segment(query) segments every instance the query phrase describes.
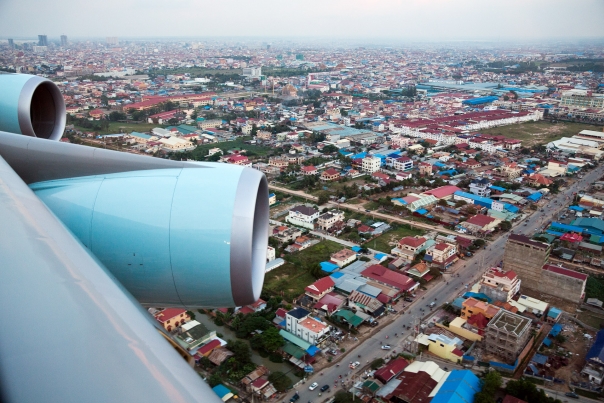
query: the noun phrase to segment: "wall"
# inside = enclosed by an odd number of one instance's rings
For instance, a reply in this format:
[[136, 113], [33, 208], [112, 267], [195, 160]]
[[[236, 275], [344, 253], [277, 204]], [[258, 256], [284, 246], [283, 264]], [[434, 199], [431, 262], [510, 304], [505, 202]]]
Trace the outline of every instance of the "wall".
[[507, 241], [505, 248], [503, 263], [503, 267], [505, 271], [514, 270], [521, 280], [524, 287], [539, 290], [541, 289], [541, 275], [542, 269], [549, 255], [549, 249], [544, 250], [528, 245], [520, 244], [515, 242]]
[[478, 334], [471, 331], [462, 327], [466, 322], [466, 320], [461, 318], [457, 318], [451, 322], [448, 328], [440, 323], [436, 323], [437, 326], [447, 330], [465, 339], [473, 341], [482, 341], [483, 337]]

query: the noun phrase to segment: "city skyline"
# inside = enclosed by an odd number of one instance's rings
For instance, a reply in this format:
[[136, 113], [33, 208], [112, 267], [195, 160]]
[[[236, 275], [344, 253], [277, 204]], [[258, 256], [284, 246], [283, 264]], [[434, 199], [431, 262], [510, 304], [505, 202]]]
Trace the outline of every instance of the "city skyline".
[[[403, 2], [395, 0], [373, 1], [333, 1], [328, 4], [314, 0], [289, 3], [286, 7], [274, 0], [262, 0], [255, 2], [212, 3], [183, 0], [167, 3], [154, 0], [146, 2], [107, 0], [102, 7], [65, 0], [57, 4], [34, 0], [8, 1], [0, 3], [0, 37], [34, 38], [43, 33], [54, 41], [63, 35], [73, 38], [101, 38], [107, 36], [135, 38], [168, 38], [172, 37], [203, 38], [231, 37], [236, 38], [320, 38], [329, 40], [356, 39], [372, 41], [525, 41], [549, 39], [599, 39], [604, 37], [604, 25], [598, 21], [604, 13], [604, 1], [586, 0], [571, 3], [563, 0], [523, 2], [519, 0], [497, 3], [468, 0], [453, 2], [437, 0], [428, 3], [419, 1]], [[27, 19], [10, 17], [26, 15], [30, 10], [38, 10]], [[180, 21], [177, 25], [170, 24], [170, 16]]]

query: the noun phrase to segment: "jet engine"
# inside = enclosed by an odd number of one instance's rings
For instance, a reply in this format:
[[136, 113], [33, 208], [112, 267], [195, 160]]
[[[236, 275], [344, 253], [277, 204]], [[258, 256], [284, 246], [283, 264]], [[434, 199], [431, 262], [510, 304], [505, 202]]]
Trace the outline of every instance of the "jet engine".
[[53, 141], [61, 138], [65, 125], [65, 106], [59, 89], [49, 80], [35, 76], [16, 74], [0, 74], [0, 155], [22, 179], [75, 236], [140, 303], [152, 306], [218, 307], [247, 305], [259, 299], [263, 283], [268, 239], [268, 186], [264, 174], [252, 169], [224, 164], [175, 161]]

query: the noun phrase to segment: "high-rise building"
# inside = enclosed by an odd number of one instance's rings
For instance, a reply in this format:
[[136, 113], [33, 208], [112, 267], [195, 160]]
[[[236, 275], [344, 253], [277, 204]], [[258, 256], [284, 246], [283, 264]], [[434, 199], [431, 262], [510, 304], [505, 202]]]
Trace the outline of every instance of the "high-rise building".
[[532, 240], [526, 236], [518, 234], [511, 234], [509, 237], [505, 247], [503, 266], [506, 271], [513, 270], [522, 281], [523, 286], [531, 289], [540, 290], [541, 275], [542, 269], [548, 259], [552, 246], [546, 243]]
[[38, 35], [38, 46], [48, 46], [48, 44], [47, 35]]
[[8, 39], [8, 44], [10, 48], [14, 49], [14, 40], [11, 38]]
[[61, 46], [63, 47], [67, 46], [68, 40], [66, 35], [61, 35], [60, 39], [61, 41]]
[[117, 45], [118, 43], [118, 37], [107, 37], [106, 39], [106, 43], [110, 45]]

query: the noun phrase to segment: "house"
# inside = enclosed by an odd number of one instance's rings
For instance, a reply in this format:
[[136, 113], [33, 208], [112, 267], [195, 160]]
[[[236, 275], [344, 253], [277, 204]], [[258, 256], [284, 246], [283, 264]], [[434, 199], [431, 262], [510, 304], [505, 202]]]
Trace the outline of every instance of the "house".
[[302, 250], [303, 250], [313, 245], [312, 240], [312, 239], [308, 237], [304, 236], [300, 236], [295, 239], [294, 244], [288, 246], [288, 247], [284, 250], [290, 253], [296, 252]]
[[216, 349], [220, 347], [221, 347], [221, 343], [219, 339], [213, 339], [200, 347], [197, 351], [195, 355], [195, 359], [198, 360], [202, 358], [200, 357], [207, 357]]
[[302, 308], [295, 308], [286, 313], [286, 331], [310, 344], [315, 345], [321, 342], [328, 334], [330, 330], [330, 326], [310, 316], [310, 312]]
[[362, 159], [362, 163], [361, 165], [362, 171], [370, 174], [379, 171], [381, 167], [382, 163], [382, 162], [381, 158], [374, 156], [366, 156], [366, 157]]
[[399, 357], [390, 361], [385, 365], [377, 370], [374, 374], [374, 378], [385, 384], [402, 373], [405, 368], [409, 365], [409, 362], [403, 358]]
[[489, 180], [485, 178], [476, 179], [472, 180], [469, 186], [470, 188], [470, 192], [479, 196], [485, 197], [489, 197], [491, 192]]
[[530, 175], [525, 179], [528, 184], [535, 187], [548, 186], [552, 184], [554, 180], [547, 178], [543, 175], [536, 173]]
[[251, 167], [252, 165], [251, 161], [249, 161], [248, 157], [244, 155], [239, 154], [236, 154], [229, 156], [226, 158], [226, 162], [232, 164], [242, 166]]
[[269, 196], [269, 206], [271, 206], [277, 203], [277, 198], [275, 193], [270, 193]]
[[419, 165], [419, 172], [421, 176], [432, 176], [433, 172], [433, 165], [427, 162], [420, 162]]
[[465, 228], [469, 232], [471, 233], [493, 231], [502, 220], [492, 217], [481, 214], [477, 214], [466, 221], [459, 224], [458, 226]]
[[344, 220], [344, 213], [340, 211], [336, 210], [332, 210], [319, 216], [316, 224], [318, 228], [324, 231], [330, 230], [335, 224]]
[[429, 195], [433, 196], [437, 199], [441, 200], [449, 200], [453, 198], [454, 193], [462, 190], [456, 186], [448, 185], [447, 186], [443, 186], [423, 192], [422, 195]]
[[374, 317], [378, 317], [385, 311], [385, 307], [378, 299], [364, 293], [360, 292], [354, 289], [348, 296], [348, 306], [354, 310], [361, 310], [366, 314], [370, 315]]
[[358, 255], [353, 251], [349, 249], [343, 249], [335, 253], [330, 256], [331, 261], [337, 264], [340, 268], [345, 266], [355, 261]]
[[463, 301], [461, 313], [460, 317], [463, 319], [467, 319], [471, 316], [481, 314], [487, 319], [491, 319], [501, 310], [497, 307], [488, 303], [479, 300], [471, 297]]
[[440, 387], [432, 399], [430, 403], [441, 403], [466, 402], [473, 402], [476, 394], [482, 390], [482, 382], [471, 370], [467, 369], [462, 370], [454, 369], [449, 374], [445, 381]]
[[410, 158], [405, 156], [401, 156], [403, 157], [396, 158], [392, 160], [390, 165], [394, 170], [401, 171], [407, 171], [412, 169], [413, 167], [413, 160]]
[[289, 210], [288, 217], [287, 215], [286, 221], [292, 224], [296, 225], [313, 230], [314, 228], [314, 222], [319, 216], [319, 211], [311, 207], [308, 207], [303, 205], [299, 205]]
[[415, 341], [428, 347], [429, 352], [443, 359], [456, 363], [462, 362], [461, 361], [463, 354], [462, 348], [463, 344], [462, 340], [456, 337], [449, 337], [443, 334], [433, 333], [429, 335], [421, 334], [415, 339]]
[[318, 170], [312, 165], [308, 165], [310, 166], [303, 166], [301, 167], [301, 171], [302, 175], [307, 176], [313, 175], [317, 175], [318, 174]]
[[163, 310], [158, 312], [154, 315], [156, 320], [169, 332], [178, 328], [186, 322], [190, 320], [190, 318], [185, 309], [179, 308], [167, 308]]
[[310, 285], [305, 288], [305, 294], [311, 298], [316, 301], [320, 300], [323, 296], [332, 291], [333, 291], [335, 284], [330, 276], [326, 276], [316, 281]]
[[281, 243], [286, 243], [293, 240], [302, 235], [302, 231], [296, 227], [292, 228], [285, 226], [281, 225], [273, 228], [272, 236], [277, 239]]
[[340, 179], [340, 172], [333, 168], [329, 168], [321, 173], [320, 180], [325, 181], [332, 181]]
[[372, 265], [360, 273], [364, 277], [373, 280], [378, 283], [391, 287], [398, 291], [395, 297], [396, 298], [406, 292], [410, 292], [418, 288], [419, 284], [414, 281], [409, 277], [403, 274], [386, 268], [386, 267], [379, 265]]
[[439, 242], [432, 247], [427, 250], [424, 259], [429, 262], [433, 266], [435, 266], [442, 270], [445, 270], [458, 260], [457, 253], [457, 248], [456, 244], [452, 243], [444, 242]]
[[425, 262], [421, 262], [411, 267], [406, 273], [417, 278], [424, 278], [424, 280], [428, 281], [433, 278], [430, 274], [429, 276], [430, 270], [428, 266]]
[[483, 293], [493, 300], [505, 302], [509, 301], [520, 289], [521, 280], [512, 269], [504, 272], [500, 267], [495, 267], [490, 269], [484, 274], [482, 276], [480, 286], [480, 292]]
[[407, 259], [408, 261], [412, 261], [418, 253], [423, 250], [426, 244], [427, 239], [422, 237], [403, 237], [399, 242], [396, 248], [392, 249], [391, 253], [400, 257]]
[[209, 330], [202, 324], [195, 320], [193, 320], [180, 325], [180, 333], [175, 337], [175, 341], [184, 348], [190, 351], [195, 349], [198, 347], [207, 343], [216, 338], [216, 332], [213, 330]]

